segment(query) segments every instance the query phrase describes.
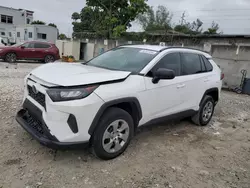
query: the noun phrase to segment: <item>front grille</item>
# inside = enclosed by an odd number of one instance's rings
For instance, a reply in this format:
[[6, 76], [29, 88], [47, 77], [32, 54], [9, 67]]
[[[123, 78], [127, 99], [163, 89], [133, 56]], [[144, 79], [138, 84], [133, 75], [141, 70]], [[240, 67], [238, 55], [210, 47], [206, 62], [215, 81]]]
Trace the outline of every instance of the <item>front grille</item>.
[[42, 106], [46, 109], [45, 99], [45, 95], [44, 94], [40, 92], [36, 93], [33, 92], [32, 87], [28, 85], [28, 92], [30, 96]]
[[43, 137], [45, 132], [41, 122], [34, 117], [29, 114], [26, 116], [26, 121], [31, 128], [33, 128], [33, 130], [37, 132], [39, 135], [43, 135]]

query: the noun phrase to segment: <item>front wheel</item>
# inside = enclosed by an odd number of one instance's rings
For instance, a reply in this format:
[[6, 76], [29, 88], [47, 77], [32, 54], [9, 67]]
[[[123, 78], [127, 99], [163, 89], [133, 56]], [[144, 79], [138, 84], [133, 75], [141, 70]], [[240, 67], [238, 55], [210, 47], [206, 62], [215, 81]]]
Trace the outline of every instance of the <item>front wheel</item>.
[[214, 99], [210, 96], [208, 95], [204, 97], [201, 103], [200, 108], [197, 114], [192, 117], [192, 121], [196, 124], [201, 126], [205, 126], [209, 123], [212, 118], [214, 111], [215, 104]]
[[7, 53], [5, 56], [5, 61], [11, 63], [17, 62], [16, 61], [17, 57], [15, 53]]
[[46, 55], [44, 59], [44, 62], [47, 63], [54, 62], [55, 61], [54, 56], [50, 55]]
[[92, 145], [94, 153], [96, 156], [102, 159], [107, 160], [115, 158], [122, 154], [126, 149], [129, 144], [131, 139], [133, 135], [134, 125], [133, 120], [129, 113], [119, 108], [110, 108], [105, 112], [100, 121], [97, 128], [94, 133], [92, 141]]

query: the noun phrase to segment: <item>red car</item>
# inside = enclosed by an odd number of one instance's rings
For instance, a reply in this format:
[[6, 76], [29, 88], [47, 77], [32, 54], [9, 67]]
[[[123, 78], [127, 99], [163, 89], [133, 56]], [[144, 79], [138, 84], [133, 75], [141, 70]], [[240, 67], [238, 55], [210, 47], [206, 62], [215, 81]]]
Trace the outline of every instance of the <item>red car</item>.
[[0, 47], [0, 59], [2, 59], [7, 62], [11, 63], [16, 61], [17, 60], [36, 60], [41, 61], [46, 63], [53, 62], [56, 60], [60, 59], [59, 51], [55, 44], [50, 43], [46, 42], [36, 41], [30, 41], [20, 44], [18, 44], [11, 46]]

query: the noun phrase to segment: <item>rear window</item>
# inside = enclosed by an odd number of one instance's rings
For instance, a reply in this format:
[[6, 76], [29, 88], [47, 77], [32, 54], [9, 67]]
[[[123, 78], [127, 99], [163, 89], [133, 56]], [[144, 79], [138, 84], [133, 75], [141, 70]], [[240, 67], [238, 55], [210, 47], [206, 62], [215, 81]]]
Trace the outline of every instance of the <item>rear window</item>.
[[201, 56], [205, 65], [207, 72], [211, 72], [213, 69], [213, 67], [206, 57], [202, 56]]
[[35, 43], [35, 48], [50, 48], [51, 46], [47, 44], [41, 43]]

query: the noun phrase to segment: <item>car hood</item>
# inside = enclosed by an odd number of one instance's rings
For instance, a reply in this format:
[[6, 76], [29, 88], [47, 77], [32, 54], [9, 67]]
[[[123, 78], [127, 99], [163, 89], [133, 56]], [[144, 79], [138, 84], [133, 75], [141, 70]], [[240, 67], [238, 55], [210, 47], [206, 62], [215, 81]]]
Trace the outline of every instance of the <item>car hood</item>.
[[113, 81], [124, 79], [129, 76], [130, 72], [120, 71], [116, 71], [85, 65], [78, 63], [50, 63], [43, 65], [35, 69], [31, 72], [31, 76], [33, 76], [43, 81], [48, 83], [48, 85], [67, 86], [73, 86], [84, 85]]

